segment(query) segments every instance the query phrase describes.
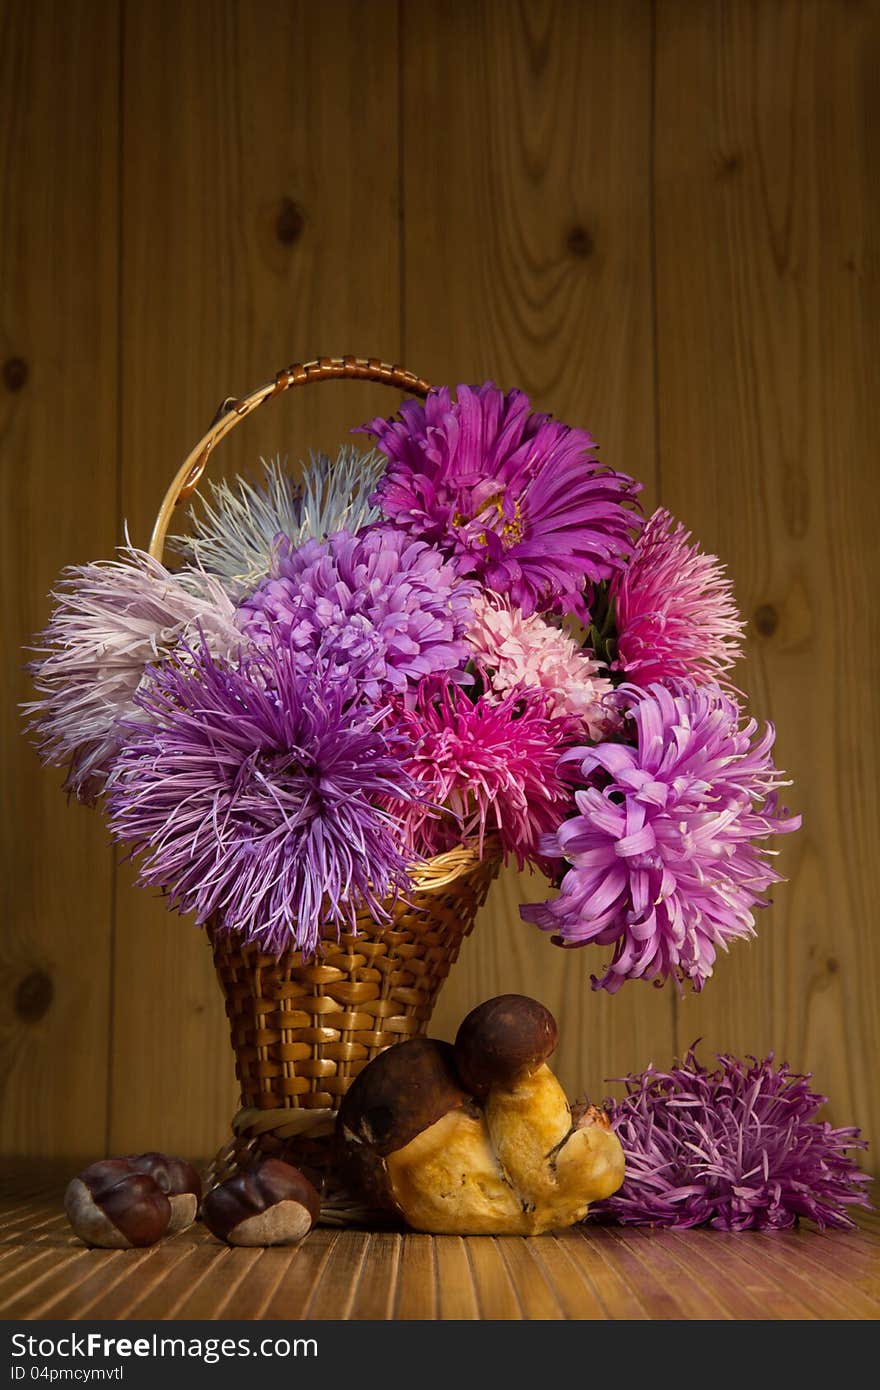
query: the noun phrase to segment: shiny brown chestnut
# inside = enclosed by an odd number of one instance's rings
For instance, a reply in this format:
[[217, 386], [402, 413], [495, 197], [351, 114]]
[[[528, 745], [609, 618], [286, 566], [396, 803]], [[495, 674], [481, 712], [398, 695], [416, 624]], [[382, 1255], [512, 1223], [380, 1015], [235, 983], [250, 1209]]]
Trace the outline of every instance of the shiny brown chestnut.
[[169, 1198], [172, 1214], [167, 1234], [172, 1234], [189, 1226], [195, 1219], [202, 1193], [202, 1183], [198, 1172], [192, 1164], [185, 1160], [155, 1152], [127, 1156], [126, 1160], [134, 1170], [151, 1176], [159, 1187]]
[[298, 1169], [278, 1159], [269, 1158], [261, 1161], [229, 1178], [211, 1190], [203, 1200], [201, 1214], [207, 1227], [217, 1238], [235, 1246], [264, 1246], [299, 1243], [310, 1231], [320, 1212], [320, 1198], [315, 1188]]
[[64, 1208], [74, 1231], [86, 1244], [106, 1248], [124, 1248], [150, 1246], [160, 1240], [168, 1230], [172, 1214], [169, 1198], [150, 1174], [135, 1171], [126, 1159], [105, 1159], [90, 1165], [69, 1183], [65, 1193]]

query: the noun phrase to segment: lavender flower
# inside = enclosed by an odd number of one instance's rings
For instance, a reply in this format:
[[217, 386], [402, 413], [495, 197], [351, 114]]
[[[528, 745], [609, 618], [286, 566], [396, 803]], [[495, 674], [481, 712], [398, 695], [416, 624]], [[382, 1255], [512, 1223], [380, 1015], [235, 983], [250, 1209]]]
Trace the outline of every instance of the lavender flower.
[[335, 678], [357, 684], [365, 697], [376, 701], [389, 692], [405, 693], [409, 684], [435, 673], [453, 674], [466, 664], [470, 652], [462, 637], [471, 620], [471, 600], [476, 586], [460, 580], [455, 566], [429, 546], [389, 527], [375, 527], [359, 537], [342, 530], [323, 542], [308, 541], [296, 550], [280, 538], [273, 577], [264, 581], [240, 606], [241, 623], [251, 639], [262, 642], [274, 634], [294, 649], [302, 670], [318, 659]]
[[148, 722], [129, 724], [108, 790], [112, 833], [143, 857], [139, 880], [166, 890], [171, 906], [203, 923], [214, 917], [220, 930], [234, 932], [274, 953], [290, 945], [311, 954], [321, 935], [354, 921], [363, 903], [376, 917], [388, 917], [382, 901], [410, 883], [397, 819], [377, 802], [390, 797], [406, 808], [417, 793], [402, 765], [400, 743], [377, 727], [386, 710], [344, 709], [339, 686], [303, 676], [291, 651], [274, 642], [231, 667], [216, 662], [204, 645], [189, 654], [189, 665], [157, 668], [135, 697]]
[[491, 381], [477, 388], [459, 385], [454, 403], [447, 388], [432, 390], [425, 403], [406, 401], [395, 419], [376, 419], [366, 426], [390, 461], [373, 497], [386, 519], [459, 558], [464, 573], [474, 573], [486, 588], [505, 595], [527, 615], [535, 611], [573, 611], [586, 618], [582, 592], [586, 582], [610, 578], [633, 548], [631, 536], [641, 521], [632, 508], [638, 485], [626, 476], [598, 465], [591, 436], [532, 411], [527, 397], [517, 389], [505, 395]]
[[870, 1176], [860, 1172], [848, 1151], [867, 1148], [857, 1128], [835, 1128], [814, 1118], [827, 1098], [810, 1090], [810, 1075], [797, 1074], [784, 1064], [774, 1068], [772, 1053], [761, 1061], [719, 1055], [714, 1072], [700, 1065], [693, 1049], [667, 1073], [650, 1067], [643, 1073], [622, 1078], [627, 1096], [608, 1103], [613, 1127], [623, 1147], [626, 1163], [626, 1181], [616, 1194], [591, 1208], [591, 1216], [606, 1215], [626, 1224], [689, 1227], [705, 1224], [727, 1231], [787, 1228], [805, 1216], [823, 1227], [845, 1228], [854, 1225], [846, 1209], [852, 1205], [869, 1205], [864, 1188]]
[[237, 626], [233, 605], [217, 580], [198, 570], [174, 575], [145, 553], [129, 547], [120, 551], [122, 559], [66, 568], [54, 595], [55, 607], [49, 624], [36, 640], [37, 659], [30, 667], [40, 698], [24, 707], [45, 762], [69, 768], [65, 788], [85, 801], [93, 801], [101, 790], [120, 741], [120, 721], [137, 715], [134, 698], [147, 665], [164, 661], [182, 643], [202, 637], [210, 650], [221, 657], [235, 653], [245, 640]]
[[346, 443], [333, 461], [326, 454], [310, 455], [310, 462], [302, 467], [302, 483], [296, 483], [278, 459], [263, 462], [265, 481], [260, 487], [239, 476], [231, 483], [210, 481], [211, 498], [199, 494], [197, 507], [191, 508], [192, 535], [173, 538], [171, 544], [191, 562], [218, 576], [231, 596], [239, 600], [271, 572], [276, 537], [281, 533], [297, 547], [310, 539], [321, 539], [343, 528], [356, 532], [376, 519], [379, 511], [368, 502], [386, 461], [374, 451], [363, 453]]
[[520, 908], [523, 918], [559, 935], [562, 945], [614, 944], [612, 963], [594, 987], [616, 992], [627, 979], [665, 980], [671, 973], [689, 980], [698, 991], [712, 972], [717, 948], [726, 949], [730, 940], [754, 935], [753, 907], [763, 905], [762, 894], [780, 877], [756, 841], [797, 829], [800, 817], [784, 818], [777, 805], [776, 790], [787, 784], [772, 762], [773, 727], [758, 736], [754, 719], [744, 723], [737, 703], [716, 686], [696, 687], [683, 682], [673, 689], [621, 687], [623, 697], [630, 700], [635, 746], [613, 743], [570, 749], [562, 758], [575, 780], [576, 813], [543, 841], [542, 850], [550, 859], [561, 855], [570, 865], [555, 901]]

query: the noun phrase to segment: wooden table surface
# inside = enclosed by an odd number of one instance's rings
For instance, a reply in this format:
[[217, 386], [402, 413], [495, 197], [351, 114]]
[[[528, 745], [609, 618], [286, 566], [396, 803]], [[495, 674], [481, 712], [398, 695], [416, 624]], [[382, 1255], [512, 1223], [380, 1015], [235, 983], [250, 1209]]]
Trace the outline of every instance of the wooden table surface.
[[316, 1228], [298, 1249], [229, 1249], [215, 1241], [200, 1224], [144, 1251], [88, 1250], [73, 1236], [60, 1207], [65, 1178], [59, 1169], [9, 1168], [0, 1175], [0, 1317], [8, 1319], [344, 1318], [365, 1319], [871, 1319], [880, 1317], [880, 1215], [861, 1213], [855, 1232], [822, 1232], [806, 1227], [790, 1232], [729, 1235], [704, 1229], [681, 1232], [587, 1226], [541, 1238], [463, 1238]]

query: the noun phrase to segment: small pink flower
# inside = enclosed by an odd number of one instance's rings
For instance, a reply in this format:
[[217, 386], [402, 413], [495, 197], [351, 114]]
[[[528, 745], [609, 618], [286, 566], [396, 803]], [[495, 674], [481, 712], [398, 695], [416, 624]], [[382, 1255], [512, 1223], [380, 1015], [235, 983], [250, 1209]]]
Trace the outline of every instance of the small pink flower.
[[689, 544], [690, 533], [663, 508], [651, 515], [636, 544], [632, 560], [611, 582], [610, 593], [613, 601], [618, 638], [615, 669], [625, 672], [628, 680], [641, 686], [678, 677], [705, 682], [724, 681], [724, 674], [740, 657], [744, 626], [736, 605], [732, 585], [716, 557], [702, 553], [696, 544]]
[[619, 726], [620, 719], [611, 702], [613, 687], [590, 652], [580, 649], [568, 634], [536, 615], [527, 616], [504, 601], [483, 596], [473, 602], [474, 623], [465, 635], [484, 668], [489, 672], [492, 692], [502, 696], [519, 687], [535, 688], [544, 692], [553, 715], [575, 715], [587, 737], [598, 742]]

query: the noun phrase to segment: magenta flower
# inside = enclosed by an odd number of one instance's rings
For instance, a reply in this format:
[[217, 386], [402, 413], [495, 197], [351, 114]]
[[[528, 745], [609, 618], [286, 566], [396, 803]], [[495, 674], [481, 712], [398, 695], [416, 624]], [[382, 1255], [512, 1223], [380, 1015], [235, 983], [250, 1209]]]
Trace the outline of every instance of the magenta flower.
[[31, 728], [46, 763], [68, 767], [65, 788], [83, 801], [93, 802], [103, 789], [109, 769], [121, 742], [121, 722], [137, 715], [134, 696], [148, 667], [180, 653], [180, 643], [204, 640], [212, 651], [222, 657], [234, 655], [245, 641], [236, 624], [235, 608], [217, 579], [197, 569], [174, 574], [144, 552], [125, 547], [117, 560], [68, 567], [61, 577], [50, 622], [36, 640], [37, 659], [29, 666], [40, 698], [26, 706]]
[[377, 917], [388, 917], [382, 900], [409, 885], [400, 824], [379, 802], [390, 798], [409, 811], [417, 790], [403, 765], [400, 741], [376, 726], [387, 710], [344, 709], [340, 684], [308, 678], [297, 670], [294, 652], [275, 643], [229, 667], [216, 662], [205, 647], [190, 653], [189, 665], [157, 669], [135, 697], [148, 722], [131, 724], [108, 786], [111, 827], [115, 836], [142, 857], [140, 881], [164, 889], [171, 906], [205, 924], [212, 916], [221, 930], [234, 932], [274, 953], [290, 945], [311, 954], [322, 936], [353, 922], [362, 903]]
[[532, 411], [526, 395], [517, 389], [505, 395], [489, 381], [480, 387], [459, 386], [454, 403], [447, 388], [432, 390], [425, 403], [406, 401], [394, 419], [374, 419], [366, 428], [390, 462], [373, 498], [388, 520], [459, 558], [465, 572], [475, 574], [488, 589], [506, 595], [527, 614], [536, 610], [573, 611], [585, 618], [583, 591], [587, 582], [610, 578], [632, 550], [632, 537], [640, 522], [632, 504], [639, 487], [631, 478], [598, 465], [592, 439], [585, 431], [568, 427]]
[[489, 691], [495, 695], [503, 695], [519, 687], [531, 687], [544, 691], [548, 697], [550, 712], [557, 715], [571, 715], [579, 721], [583, 737], [598, 741], [619, 728], [620, 716], [613, 702], [613, 686], [591, 653], [580, 648], [568, 634], [536, 614], [526, 616], [504, 600], [483, 596], [474, 601], [472, 623], [466, 637], [484, 671], [488, 673]]
[[694, 1048], [667, 1073], [653, 1069], [623, 1078], [627, 1096], [609, 1104], [612, 1125], [623, 1147], [626, 1163], [625, 1183], [613, 1196], [591, 1208], [591, 1216], [609, 1216], [622, 1223], [686, 1228], [706, 1224], [725, 1231], [788, 1228], [804, 1216], [823, 1227], [846, 1228], [854, 1224], [847, 1212], [848, 1205], [870, 1206], [865, 1190], [870, 1175], [860, 1172], [848, 1151], [867, 1148], [857, 1128], [835, 1128], [814, 1118], [827, 1098], [810, 1090], [810, 1076], [794, 1073], [785, 1065], [773, 1067], [773, 1053], [761, 1061], [721, 1055], [713, 1072], [698, 1064]]
[[470, 653], [462, 638], [471, 618], [471, 601], [477, 586], [459, 578], [457, 568], [432, 547], [390, 527], [377, 527], [357, 536], [342, 530], [324, 541], [310, 540], [296, 549], [279, 536], [273, 576], [262, 582], [238, 608], [243, 628], [253, 641], [279, 638], [296, 652], [298, 669], [306, 670], [318, 660], [329, 675], [357, 687], [363, 697], [378, 701], [390, 692], [405, 693], [409, 684], [435, 673], [456, 674], [465, 664]]
[[738, 612], [731, 583], [716, 557], [702, 553], [696, 544], [689, 544], [690, 534], [662, 508], [649, 518], [638, 540], [631, 562], [614, 576], [610, 589], [617, 632], [617, 657], [613, 668], [625, 672], [629, 681], [645, 686], [655, 681], [689, 677], [697, 681], [723, 682], [725, 673], [740, 658], [744, 624]]
[[396, 704], [390, 723], [410, 750], [405, 759], [406, 768], [420, 789], [423, 798], [399, 809], [408, 843], [417, 854], [427, 857], [448, 850], [463, 839], [476, 838], [482, 847], [485, 836], [497, 833], [505, 859], [512, 857], [520, 865], [540, 861], [539, 843], [543, 835], [557, 825], [570, 794], [557, 773], [560, 754], [580, 730], [574, 719], [553, 717], [547, 695], [529, 688], [511, 692], [497, 700], [483, 696], [474, 702], [459, 688], [426, 681], [419, 687], [413, 709]]
[[544, 855], [563, 858], [570, 865], [555, 901], [521, 907], [522, 917], [559, 936], [561, 945], [615, 945], [611, 965], [593, 986], [615, 992], [628, 979], [664, 980], [672, 974], [700, 989], [711, 974], [717, 950], [733, 940], [754, 935], [753, 907], [763, 905], [763, 893], [780, 878], [759, 841], [797, 829], [801, 817], [784, 818], [777, 805], [776, 789], [787, 784], [772, 762], [773, 727], [758, 735], [755, 720], [744, 722], [738, 705], [718, 687], [681, 684], [675, 689], [622, 687], [622, 698], [630, 700], [634, 747], [616, 743], [570, 749], [562, 761], [574, 779], [576, 812], [541, 843]]

